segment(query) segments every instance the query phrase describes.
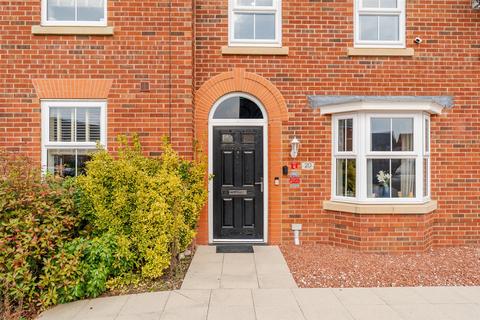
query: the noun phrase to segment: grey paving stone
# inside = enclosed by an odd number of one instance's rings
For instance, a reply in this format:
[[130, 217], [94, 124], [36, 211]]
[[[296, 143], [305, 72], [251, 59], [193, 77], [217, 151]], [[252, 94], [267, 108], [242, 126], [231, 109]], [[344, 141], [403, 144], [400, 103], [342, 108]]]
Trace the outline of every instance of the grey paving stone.
[[214, 290], [212, 292], [207, 319], [212, 320], [223, 319], [242, 320], [255, 319], [255, 314], [251, 290], [247, 289], [220, 289]]
[[332, 289], [333, 293], [337, 296], [341, 303], [345, 305], [385, 305], [385, 302], [381, 299], [369, 288], [340, 288], [336, 289]]
[[401, 305], [391, 305], [391, 308], [395, 310], [404, 320], [451, 320], [447, 315], [439, 310], [436, 305], [428, 304], [405, 304]]
[[476, 320], [480, 319], [480, 306], [476, 304], [439, 304], [435, 306], [440, 310], [440, 311], [446, 315], [452, 320]]
[[374, 319], [389, 320], [402, 320], [400, 314], [398, 313], [388, 305], [369, 304], [365, 305], [361, 305], [355, 304], [357, 305], [347, 305], [345, 306], [349, 312], [355, 320], [370, 320]]
[[159, 317], [164, 308], [170, 293], [168, 290], [163, 292], [159, 292], [145, 293], [130, 295], [128, 299], [120, 311], [119, 316], [129, 316], [142, 314], [147, 313], [145, 314], [157, 313]]
[[291, 274], [283, 274], [271, 273], [273, 274], [268, 274], [258, 275], [258, 279], [259, 287], [267, 289], [272, 288], [297, 288], [296, 282], [294, 280]]
[[480, 286], [461, 286], [453, 288], [458, 292], [458, 293], [464, 297], [469, 301], [480, 305]]
[[383, 288], [371, 288], [372, 292], [374, 293], [389, 305], [400, 304], [423, 304], [428, 303], [419, 293], [414, 290], [414, 288], [408, 287], [387, 287]]
[[184, 280], [181, 287], [182, 290], [197, 289], [215, 289], [220, 288], [220, 275], [214, 274], [208, 274], [199, 273], [191, 275], [188, 273]]
[[89, 303], [89, 300], [82, 300], [64, 304], [58, 305], [42, 313], [38, 318], [40, 320], [47, 320], [66, 319], [64, 320], [71, 319], [78, 314], [78, 312]]
[[160, 318], [162, 320], [170, 320], [174, 319], [183, 320], [193, 320], [200, 319], [204, 320], [207, 316], [208, 306], [210, 299], [210, 290], [179, 290], [171, 292], [166, 304], [163, 312]]
[[239, 274], [222, 274], [221, 278], [220, 287], [223, 288], [259, 288], [257, 276], [255, 272], [251, 273]]
[[260, 320], [268, 319], [274, 319], [279, 320], [283, 319], [288, 320], [305, 319], [296, 300], [296, 299], [291, 290], [287, 289], [253, 289], [252, 291], [256, 317]]
[[446, 304], [465, 303], [469, 303], [470, 301], [456, 290], [455, 287], [415, 287], [414, 290], [426, 300], [430, 303], [435, 304]]
[[123, 296], [118, 296], [99, 298], [93, 299], [88, 301], [73, 319], [77, 320], [110, 319], [114, 319], [118, 315], [130, 296], [125, 295]]
[[353, 319], [330, 288], [312, 288], [310, 289], [296, 289], [292, 290], [293, 294], [294, 294], [302, 312], [306, 319], [311, 320], [316, 320], [320, 319], [325, 320], [351, 320]]

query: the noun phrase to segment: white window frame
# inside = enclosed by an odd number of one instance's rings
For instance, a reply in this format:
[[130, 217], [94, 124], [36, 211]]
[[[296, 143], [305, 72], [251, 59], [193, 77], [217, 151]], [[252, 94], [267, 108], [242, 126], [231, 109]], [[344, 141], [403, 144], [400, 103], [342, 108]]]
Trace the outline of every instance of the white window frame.
[[107, 105], [106, 101], [102, 100], [41, 100], [41, 128], [42, 132], [41, 139], [41, 159], [42, 173], [47, 173], [47, 151], [50, 149], [72, 149], [93, 150], [97, 150], [97, 141], [89, 142], [60, 142], [56, 141], [52, 142], [50, 140], [50, 126], [49, 124], [50, 108], [80, 108], [78, 107], [100, 108], [100, 141], [98, 141], [103, 148], [106, 148], [107, 144]]
[[[237, 5], [237, 0], [229, 0], [228, 7], [228, 34], [229, 40], [228, 45], [231, 46], [263, 47], [282, 47], [282, 15], [281, 11], [282, 5], [281, 0], [272, 0], [273, 7], [263, 7], [243, 6]], [[266, 13], [275, 14], [275, 40], [270, 40], [260, 39], [262, 40], [251, 39], [239, 40], [234, 38], [234, 13]]]
[[[363, 0], [354, 0], [354, 18], [354, 46], [358, 48], [406, 48], [406, 4], [405, 0], [397, 0], [398, 8], [363, 8]], [[377, 16], [384, 15], [384, 16], [391, 15], [395, 15], [399, 17], [399, 41], [366, 40], [360, 40], [360, 15], [373, 15]]]
[[[48, 20], [47, 0], [41, 0], [41, 22], [42, 26], [107, 26], [108, 14], [107, 16], [108, 6], [108, 0], [105, 0], [104, 11], [104, 21], [52, 21]], [[77, 9], [76, 0], [75, 1], [75, 11]]]
[[[332, 117], [332, 165], [331, 188], [331, 199], [335, 201], [365, 204], [395, 204], [424, 203], [430, 201], [430, 153], [425, 153], [425, 129], [424, 124], [425, 119], [430, 119], [429, 114], [419, 111], [399, 111], [377, 112], [361, 111], [341, 114], [334, 114]], [[412, 198], [368, 198], [368, 187], [367, 164], [368, 160], [373, 158], [387, 159], [403, 159], [408, 158], [415, 159], [415, 189], [416, 195]], [[386, 152], [370, 151], [370, 126], [371, 118], [383, 118], [413, 118], [413, 151], [394, 151]], [[336, 196], [336, 162], [337, 158], [349, 158], [356, 159], [356, 196], [352, 197]], [[353, 118], [353, 148], [354, 152], [338, 152], [337, 138], [338, 136], [338, 120]], [[424, 158], [428, 159], [427, 180], [428, 193], [425, 197], [423, 194], [423, 163]]]

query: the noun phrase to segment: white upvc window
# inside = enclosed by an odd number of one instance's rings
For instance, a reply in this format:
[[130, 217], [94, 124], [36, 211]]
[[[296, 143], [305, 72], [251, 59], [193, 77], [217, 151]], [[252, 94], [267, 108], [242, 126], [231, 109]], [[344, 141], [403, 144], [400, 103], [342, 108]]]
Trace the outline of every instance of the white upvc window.
[[107, 26], [107, 0], [42, 0], [42, 5], [41, 9], [42, 13], [42, 25], [47, 26]]
[[405, 27], [406, 7], [405, 0], [355, 0], [355, 47], [390, 48], [405, 48]]
[[420, 112], [356, 112], [345, 114], [337, 114], [333, 116], [332, 185], [332, 200], [361, 203], [419, 203], [428, 201], [430, 196], [430, 154], [429, 150], [430, 132], [430, 118], [428, 114]]
[[98, 143], [105, 147], [106, 145], [106, 101], [64, 100], [48, 100], [41, 102], [42, 116], [42, 169], [44, 173], [48, 172], [62, 176], [75, 176], [82, 173], [85, 167], [85, 163], [90, 159], [91, 152], [96, 150]]
[[281, 47], [281, 0], [229, 0], [229, 46], [260, 46]]

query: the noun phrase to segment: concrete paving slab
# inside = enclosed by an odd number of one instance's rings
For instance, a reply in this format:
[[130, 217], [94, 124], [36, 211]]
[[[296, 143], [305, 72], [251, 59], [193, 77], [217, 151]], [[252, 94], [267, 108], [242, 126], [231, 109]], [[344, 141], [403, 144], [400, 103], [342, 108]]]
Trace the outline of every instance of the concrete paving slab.
[[206, 319], [207, 315], [211, 292], [210, 290], [179, 290], [171, 292], [166, 304], [165, 308], [160, 318], [162, 320], [201, 320]]
[[244, 320], [255, 319], [255, 314], [253, 300], [251, 290], [247, 289], [221, 289], [217, 290], [213, 290], [212, 292], [207, 319], [212, 320], [221, 320], [225, 319], [240, 320]]
[[270, 274], [266, 274], [258, 275], [258, 283], [260, 288], [270, 289], [279, 288], [297, 288], [297, 285], [293, 278], [291, 274], [279, 274], [274, 273]]
[[85, 306], [91, 301], [87, 299], [85, 300], [76, 301], [71, 303], [63, 304], [58, 305], [42, 313], [38, 318], [40, 320], [46, 320], [67, 319], [71, 319], [77, 315], [79, 311], [85, 307]]
[[[446, 314], [437, 309], [437, 305], [427, 304], [404, 304], [400, 305], [391, 305], [391, 308], [395, 310], [404, 320], [451, 320]], [[475, 320], [473, 319], [463, 319], [466, 320]]]
[[291, 290], [287, 289], [253, 289], [252, 292], [256, 315], [258, 320], [279, 320], [283, 319], [288, 320], [305, 319], [297, 302], [296, 299]]
[[197, 289], [216, 289], [220, 288], [220, 279], [221, 279], [220, 275], [214, 274], [206, 274], [202, 273], [190, 274], [187, 273], [186, 277], [185, 277], [181, 287], [182, 290]]
[[399, 314], [393, 309], [387, 305], [372, 304], [366, 305], [361, 305], [357, 304], [353, 305], [345, 305], [346, 308], [355, 320], [370, 320], [374, 319], [389, 320], [403, 320]]
[[90, 300], [79, 311], [73, 319], [77, 320], [110, 319], [115, 319], [118, 315], [130, 296], [126, 295], [121, 296], [105, 297]]
[[296, 289], [292, 290], [293, 293], [298, 303], [301, 307], [311, 305], [328, 305], [337, 307], [341, 307], [342, 305], [337, 297], [330, 288], [303, 288], [301, 289]]
[[429, 302], [422, 297], [419, 293], [414, 290], [414, 288], [408, 287], [383, 287], [381, 288], [371, 288], [374, 294], [381, 298], [385, 303], [389, 305], [410, 304], [424, 304]]
[[169, 290], [163, 292], [159, 292], [145, 293], [130, 295], [129, 298], [123, 306], [119, 313], [119, 317], [130, 316], [144, 314], [158, 314], [157, 319], [164, 309], [166, 303], [170, 294]]
[[298, 304], [304, 316], [308, 320], [316, 320], [320, 319], [325, 320], [354, 320], [349, 313], [340, 302], [330, 288], [307, 288], [305, 289], [294, 289], [292, 291], [296, 298]]
[[238, 274], [222, 274], [221, 278], [220, 287], [223, 288], [258, 288], [259, 286], [257, 277], [256, 273], [252, 273]]
[[476, 304], [438, 304], [436, 306], [440, 312], [446, 315], [452, 320], [478, 319], [480, 319], [480, 306]]
[[458, 287], [454, 287], [455, 291], [459, 292], [458, 293], [469, 301], [480, 305], [480, 287], [474, 287], [460, 286]]
[[381, 299], [369, 288], [341, 288], [337, 289], [332, 289], [334, 294], [336, 295], [342, 304], [347, 305], [385, 305], [385, 302]]
[[467, 303], [471, 302], [467, 298], [463, 296], [453, 287], [415, 287], [414, 290], [426, 300], [430, 303], [435, 304], [442, 304]]

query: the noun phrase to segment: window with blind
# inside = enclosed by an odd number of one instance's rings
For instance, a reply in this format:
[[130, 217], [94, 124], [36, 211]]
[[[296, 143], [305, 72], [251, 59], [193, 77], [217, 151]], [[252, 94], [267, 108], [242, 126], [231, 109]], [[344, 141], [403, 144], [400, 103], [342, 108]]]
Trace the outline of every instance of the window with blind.
[[42, 101], [42, 135], [43, 139], [42, 158], [42, 163], [45, 171], [64, 176], [75, 176], [84, 172], [85, 164], [89, 159], [91, 152], [95, 150], [98, 142], [104, 146], [106, 141], [105, 114], [105, 102], [73, 101]]

